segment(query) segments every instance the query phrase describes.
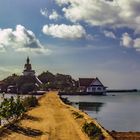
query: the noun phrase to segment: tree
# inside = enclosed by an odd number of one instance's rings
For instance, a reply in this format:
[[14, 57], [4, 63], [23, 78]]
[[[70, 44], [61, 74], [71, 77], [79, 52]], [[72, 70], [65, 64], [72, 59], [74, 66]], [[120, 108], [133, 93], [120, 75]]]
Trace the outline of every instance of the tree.
[[44, 83], [45, 83], [52, 82], [50, 83], [54, 82], [55, 78], [55, 74], [54, 76], [51, 72], [47, 71], [42, 73], [37, 77]]

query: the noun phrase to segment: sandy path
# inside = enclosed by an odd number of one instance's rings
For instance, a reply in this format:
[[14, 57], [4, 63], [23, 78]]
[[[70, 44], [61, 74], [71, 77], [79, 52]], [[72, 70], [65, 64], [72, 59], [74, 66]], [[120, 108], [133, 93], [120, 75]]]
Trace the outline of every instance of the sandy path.
[[4, 133], [4, 137], [0, 138], [0, 140], [88, 140], [87, 136], [82, 132], [80, 127], [76, 122], [72, 115], [70, 110], [69, 107], [63, 104], [58, 97], [55, 92], [50, 92], [42, 97], [39, 102], [40, 104], [40, 106], [33, 109], [28, 112], [27, 114], [29, 117], [25, 119], [20, 121], [19, 124], [20, 128], [18, 132], [16, 132], [9, 130]]

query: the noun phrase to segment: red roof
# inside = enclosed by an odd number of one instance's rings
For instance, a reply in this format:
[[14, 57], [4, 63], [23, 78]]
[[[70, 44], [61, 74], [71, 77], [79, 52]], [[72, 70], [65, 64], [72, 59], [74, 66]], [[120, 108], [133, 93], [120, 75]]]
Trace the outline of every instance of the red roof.
[[79, 78], [79, 86], [86, 86], [86, 87], [90, 85], [90, 84], [96, 80], [96, 78]]

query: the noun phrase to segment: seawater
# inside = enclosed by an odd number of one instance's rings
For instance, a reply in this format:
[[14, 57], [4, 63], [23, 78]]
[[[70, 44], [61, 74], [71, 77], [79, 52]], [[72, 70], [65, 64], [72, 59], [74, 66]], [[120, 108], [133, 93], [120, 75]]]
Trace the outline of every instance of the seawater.
[[93, 118], [97, 119], [97, 120], [102, 126], [111, 131], [111, 130], [120, 131], [140, 131], [140, 92], [136, 92], [134, 93], [107, 93], [107, 96], [64, 96], [62, 97], [66, 97], [72, 102], [73, 106], [83, 111], [84, 111]]

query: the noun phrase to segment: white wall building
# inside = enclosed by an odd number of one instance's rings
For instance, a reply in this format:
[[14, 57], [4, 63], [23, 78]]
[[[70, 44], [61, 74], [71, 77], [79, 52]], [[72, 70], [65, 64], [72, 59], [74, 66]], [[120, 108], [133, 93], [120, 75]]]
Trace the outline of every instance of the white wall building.
[[98, 78], [79, 78], [79, 84], [80, 92], [96, 93], [102, 93], [100, 94], [105, 93], [106, 93], [106, 88], [101, 82]]

